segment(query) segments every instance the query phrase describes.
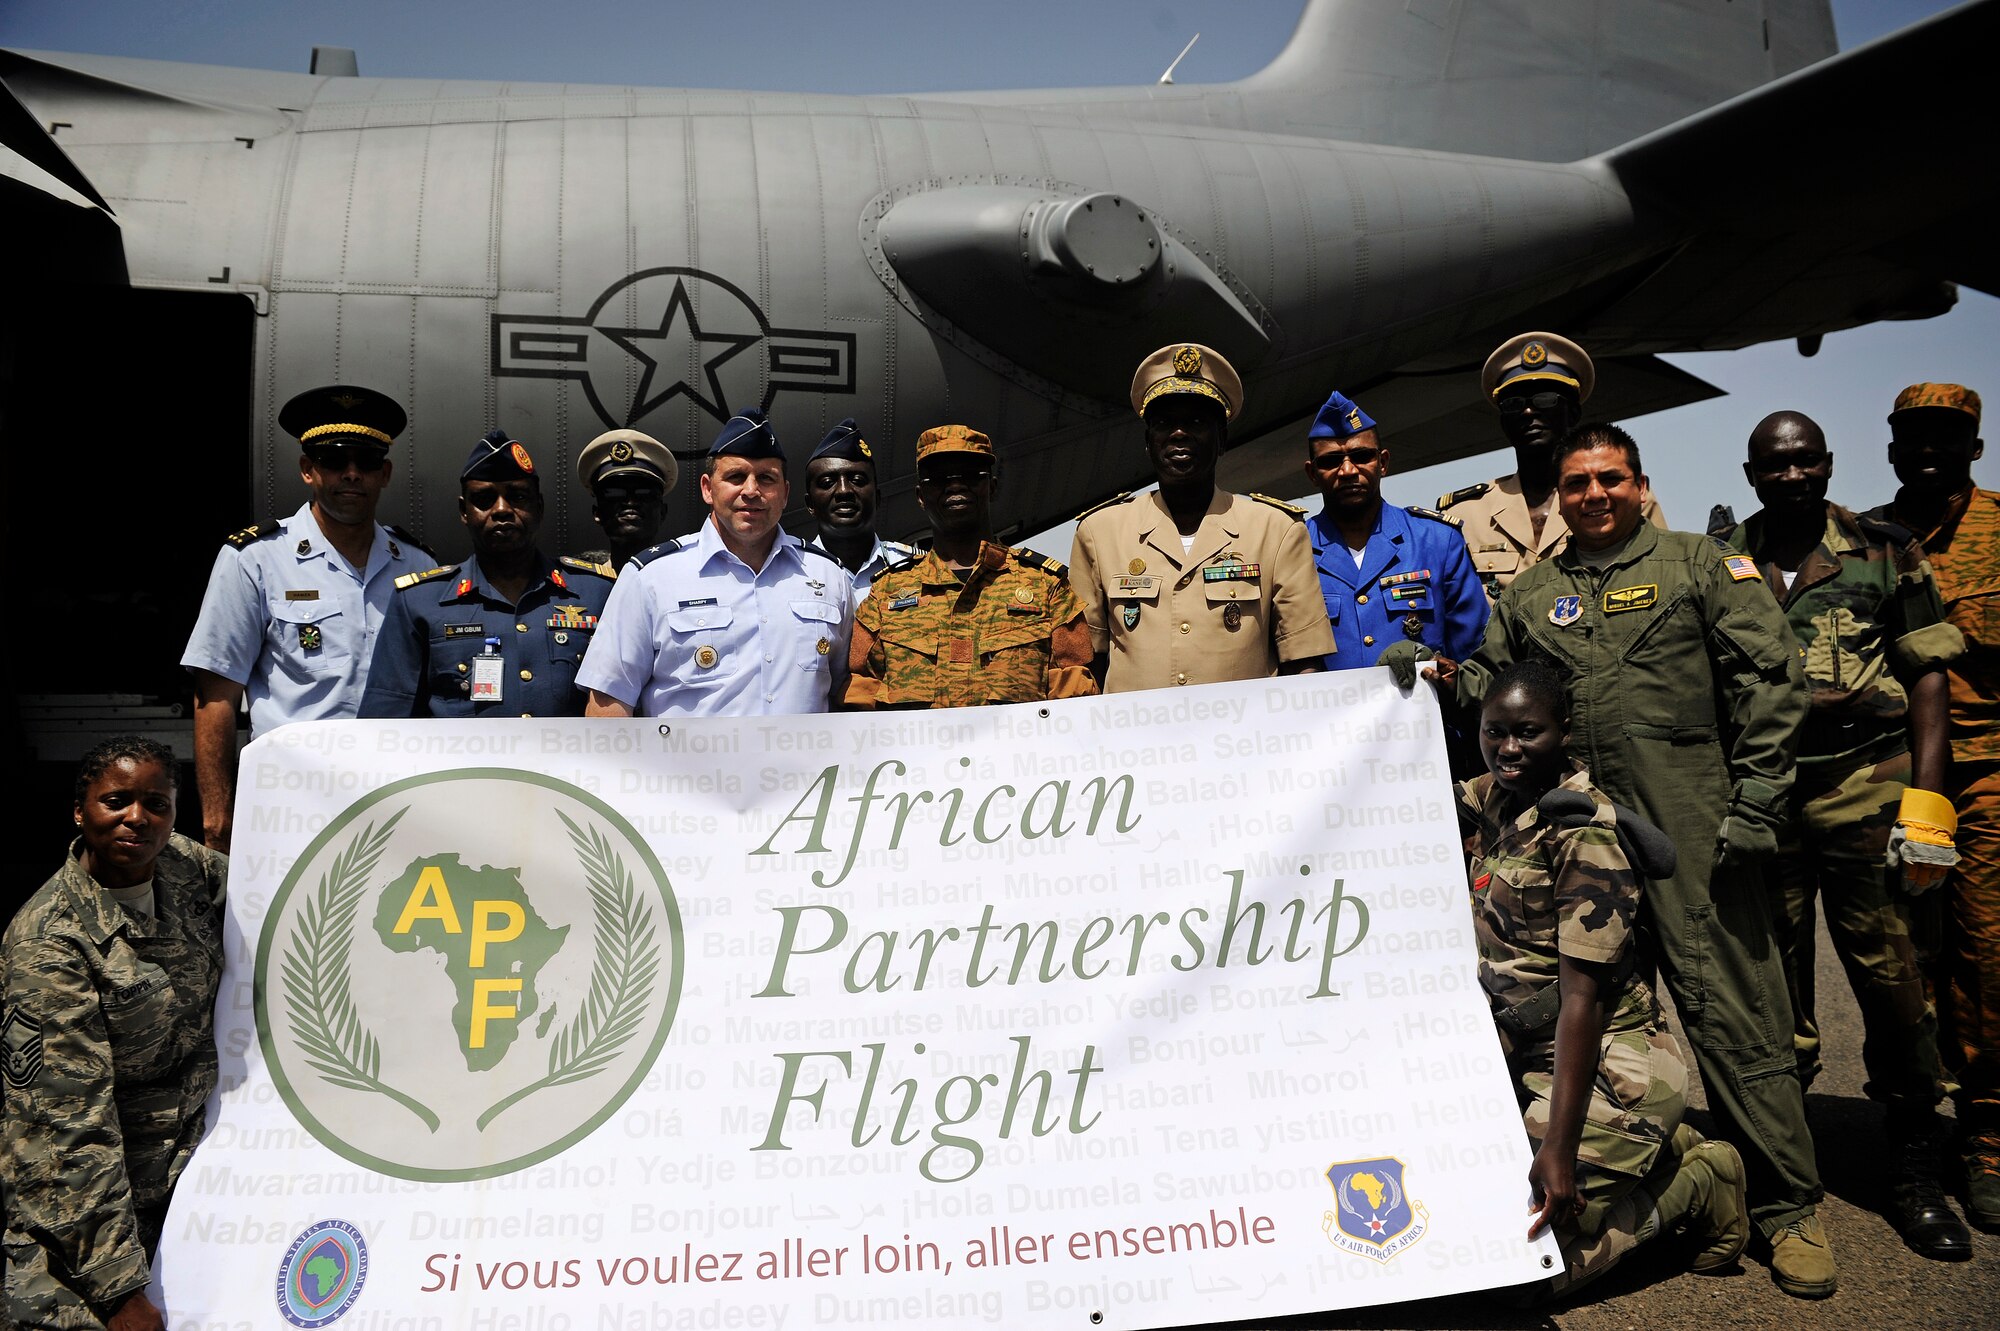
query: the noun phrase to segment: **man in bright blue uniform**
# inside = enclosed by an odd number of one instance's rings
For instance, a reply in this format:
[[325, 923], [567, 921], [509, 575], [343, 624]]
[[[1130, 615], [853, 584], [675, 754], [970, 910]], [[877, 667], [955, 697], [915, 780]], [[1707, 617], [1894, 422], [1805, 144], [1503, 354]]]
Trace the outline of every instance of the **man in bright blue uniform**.
[[762, 412], [745, 410], [728, 420], [707, 454], [700, 488], [711, 515], [694, 536], [664, 543], [634, 557], [617, 582], [578, 682], [591, 691], [586, 715], [780, 715], [827, 711], [844, 680], [851, 624], [851, 576], [837, 558], [779, 529], [789, 490], [782, 449]]
[[1462, 535], [1453, 522], [1430, 510], [1412, 506], [1407, 511], [1382, 503], [1381, 483], [1389, 468], [1389, 452], [1379, 442], [1376, 423], [1351, 400], [1336, 391], [1322, 407], [1309, 431], [1306, 470], [1325, 498], [1324, 508], [1306, 524], [1338, 652], [1324, 660], [1328, 670], [1372, 666], [1393, 643], [1413, 640], [1455, 660], [1454, 651], [1473, 652], [1482, 641], [1489, 607]]
[[430, 567], [436, 559], [413, 535], [375, 521], [380, 498], [393, 473], [388, 448], [406, 424], [406, 413], [392, 398], [365, 388], [335, 384], [295, 395], [279, 412], [279, 426], [301, 442], [300, 473], [310, 500], [291, 516], [258, 523], [231, 535], [216, 558], [199, 617], [181, 662], [194, 678], [195, 700], [195, 761], [205, 844], [224, 853], [229, 849], [236, 769], [237, 714], [247, 694], [252, 739], [290, 721], [353, 717], [361, 701], [370, 657], [398, 575]]
[[536, 545], [545, 505], [529, 450], [502, 430], [493, 430], [474, 446], [461, 473], [460, 513], [474, 546], [471, 559], [396, 579], [396, 593], [378, 638], [359, 715], [364, 718], [582, 715], [584, 699], [576, 684], [577, 672], [614, 583], [609, 566], [567, 557], [551, 562]]

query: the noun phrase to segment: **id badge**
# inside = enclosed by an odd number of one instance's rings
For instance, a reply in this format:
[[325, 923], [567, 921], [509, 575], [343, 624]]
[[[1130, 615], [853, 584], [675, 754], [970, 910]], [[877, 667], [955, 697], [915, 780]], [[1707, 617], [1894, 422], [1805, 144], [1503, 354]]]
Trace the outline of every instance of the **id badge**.
[[481, 653], [473, 658], [471, 674], [470, 697], [473, 702], [500, 702], [503, 696], [503, 659], [500, 649], [500, 638], [488, 637]]

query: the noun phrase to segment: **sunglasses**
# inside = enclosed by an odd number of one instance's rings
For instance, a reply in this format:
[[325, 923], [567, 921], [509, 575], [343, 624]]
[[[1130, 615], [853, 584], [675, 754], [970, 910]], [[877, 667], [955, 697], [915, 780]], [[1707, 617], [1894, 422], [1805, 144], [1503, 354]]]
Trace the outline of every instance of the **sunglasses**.
[[1566, 405], [1572, 400], [1569, 395], [1554, 390], [1527, 395], [1512, 395], [1498, 399], [1497, 404], [1498, 410], [1504, 415], [1520, 415], [1532, 411], [1538, 414], [1549, 414]]
[[1377, 462], [1381, 455], [1381, 449], [1371, 446], [1360, 446], [1346, 450], [1331, 450], [1316, 455], [1311, 462], [1315, 468], [1331, 472], [1339, 470], [1344, 464], [1351, 463], [1358, 467], [1367, 467]]
[[386, 464], [387, 452], [381, 449], [341, 446], [325, 446], [308, 449], [307, 456], [318, 470], [330, 472], [345, 472], [350, 466], [355, 470], [368, 473], [380, 471]]

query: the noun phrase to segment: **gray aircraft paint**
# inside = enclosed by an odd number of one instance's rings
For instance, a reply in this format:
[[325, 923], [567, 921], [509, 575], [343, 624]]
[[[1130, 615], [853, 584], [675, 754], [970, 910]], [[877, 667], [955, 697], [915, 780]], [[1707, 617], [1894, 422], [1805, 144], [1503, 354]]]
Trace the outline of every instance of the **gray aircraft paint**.
[[[1705, 115], [1696, 114], [1832, 53], [1832, 23], [1819, 0], [1737, 5], [1616, 0], [1380, 5], [1320, 0], [1269, 68], [1233, 85], [860, 97], [295, 75], [111, 58], [5, 53], [0, 77], [54, 139], [7, 142], [41, 162], [52, 144], [113, 211], [122, 269], [135, 286], [233, 294], [257, 308], [249, 449], [258, 516], [294, 506], [293, 453], [271, 422], [296, 389], [339, 379], [369, 384], [409, 404], [408, 452], [384, 510], [454, 547], [456, 471], [470, 440], [497, 422], [531, 443], [551, 485], [551, 545], [573, 549], [596, 534], [569, 481], [576, 449], [612, 424], [645, 428], [685, 456], [701, 451], [729, 408], [765, 404], [799, 460], [830, 422], [855, 414], [878, 446], [889, 531], [917, 525], [911, 487], [915, 434], [946, 419], [975, 423], [1002, 441], [1002, 521], [1033, 529], [1145, 477], [1125, 392], [1137, 356], [1163, 341], [1204, 341], [1232, 355], [1249, 385], [1230, 474], [1296, 483], [1296, 423], [1336, 384], [1396, 403], [1403, 468], [1492, 447], [1495, 431], [1470, 399], [1470, 372], [1500, 335], [1526, 325], [1560, 326], [1601, 354], [1601, 404], [1619, 416], [1696, 399], [1713, 390], [1652, 358], [1941, 312], [1958, 271], [1900, 240], [1963, 209], [1948, 192], [1928, 213], [1850, 236], [1838, 216], [1747, 227], [1674, 191], [1679, 139], [1835, 96], [1880, 51], [1866, 47]], [[1992, 3], [1947, 15], [1877, 47], [1971, 48], [1994, 28]], [[1079, 201], [1121, 212], [1118, 227], [1086, 234]], [[254, 514], [189, 514], [223, 531]], [[675, 513], [694, 512], [691, 467]]]

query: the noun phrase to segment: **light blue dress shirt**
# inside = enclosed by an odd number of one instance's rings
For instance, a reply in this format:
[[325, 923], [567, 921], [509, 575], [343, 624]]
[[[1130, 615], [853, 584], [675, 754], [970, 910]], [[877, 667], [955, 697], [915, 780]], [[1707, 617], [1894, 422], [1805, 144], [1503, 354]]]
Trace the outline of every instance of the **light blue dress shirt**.
[[253, 739], [291, 721], [348, 718], [357, 714], [373, 649], [399, 575], [430, 569], [436, 562], [431, 553], [377, 525], [366, 568], [358, 574], [323, 535], [308, 503], [269, 532], [240, 544], [225, 544], [216, 558], [198, 619], [181, 662], [184, 668], [205, 670], [245, 686]]
[[869, 555], [859, 570], [853, 572], [851, 603], [856, 608], [867, 594], [874, 580], [890, 567], [912, 557], [916, 552], [915, 547], [901, 542], [887, 541], [877, 537]]
[[617, 581], [577, 679], [578, 685], [619, 700], [640, 715], [775, 715], [826, 712], [845, 674], [852, 618], [851, 577], [837, 559], [783, 531], [761, 571], [754, 570], [727, 549], [711, 519], [692, 539], [642, 553], [628, 564]]

